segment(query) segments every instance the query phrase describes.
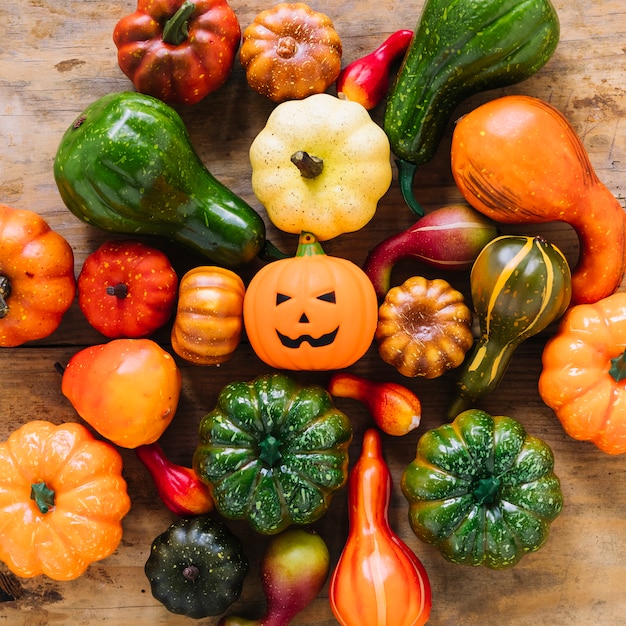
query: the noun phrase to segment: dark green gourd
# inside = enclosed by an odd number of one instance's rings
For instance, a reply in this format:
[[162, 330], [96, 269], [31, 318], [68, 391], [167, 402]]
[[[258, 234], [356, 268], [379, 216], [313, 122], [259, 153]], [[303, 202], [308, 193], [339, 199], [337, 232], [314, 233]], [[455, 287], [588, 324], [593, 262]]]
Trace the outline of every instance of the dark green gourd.
[[54, 176], [63, 201], [71, 212], [83, 221], [109, 232], [163, 237], [204, 256], [219, 265], [236, 266], [252, 260], [265, 246], [265, 225], [260, 215], [242, 199], [215, 178], [204, 165], [193, 146], [183, 121], [175, 110], [158, 99], [140, 93], [120, 92], [105, 95], [88, 106], [76, 119], [62, 137], [54, 162]]
[[416, 169], [434, 156], [454, 109], [466, 98], [476, 93], [518, 83], [532, 75], [550, 59], [556, 48], [560, 34], [559, 20], [554, 8], [549, 0], [427, 0], [415, 30], [415, 34], [389, 93], [383, 123], [399, 168], [399, 182], [405, 202], [417, 215], [423, 215], [423, 210], [413, 195], [412, 184]]

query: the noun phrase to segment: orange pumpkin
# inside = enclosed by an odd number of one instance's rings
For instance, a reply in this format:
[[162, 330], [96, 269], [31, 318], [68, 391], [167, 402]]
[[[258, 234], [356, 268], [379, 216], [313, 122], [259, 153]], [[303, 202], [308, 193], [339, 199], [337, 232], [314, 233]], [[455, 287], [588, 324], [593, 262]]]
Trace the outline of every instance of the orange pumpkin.
[[47, 421], [33, 420], [14, 431], [0, 447], [0, 558], [17, 576], [29, 578], [42, 574], [56, 580], [71, 580], [81, 575], [91, 563], [109, 556], [118, 546], [122, 536], [122, 519], [130, 510], [130, 501], [122, 474], [122, 457], [112, 445], [94, 438], [87, 428], [77, 423], [55, 425]]
[[329, 17], [313, 10], [305, 2], [290, 3], [280, 3], [259, 13], [251, 24], [245, 29], [240, 54], [240, 61], [246, 72], [247, 81], [251, 88], [275, 102], [299, 99], [318, 93], [323, 93], [337, 78], [341, 69], [342, 43]]
[[61, 235], [51, 229], [47, 222], [34, 211], [16, 209], [0, 204], [0, 347], [15, 347], [29, 341], [45, 338], [56, 330], [73, 301], [76, 291], [76, 283], [74, 273], [74, 258], [71, 246]]
[[371, 281], [357, 265], [346, 259], [326, 255], [313, 235], [302, 232], [295, 257], [273, 261], [255, 274], [248, 286], [244, 300], [244, 326], [252, 348], [264, 362], [278, 369], [301, 370], [327, 370], [348, 367], [359, 359], [370, 347], [375, 333], [378, 311], [377, 298]]
[[626, 453], [626, 292], [617, 292], [595, 303], [578, 305], [569, 309], [562, 318], [558, 331], [546, 344], [542, 357], [542, 370], [538, 385], [541, 398], [555, 413], [568, 435], [577, 440], [591, 441], [603, 452], [616, 455]]
[[240, 276], [231, 270], [215, 266], [199, 266], [188, 271], [180, 281], [179, 293], [176, 316], [171, 333], [172, 349], [182, 358], [196, 365], [218, 365], [230, 359], [239, 345], [243, 327], [242, 315], [245, 286]]

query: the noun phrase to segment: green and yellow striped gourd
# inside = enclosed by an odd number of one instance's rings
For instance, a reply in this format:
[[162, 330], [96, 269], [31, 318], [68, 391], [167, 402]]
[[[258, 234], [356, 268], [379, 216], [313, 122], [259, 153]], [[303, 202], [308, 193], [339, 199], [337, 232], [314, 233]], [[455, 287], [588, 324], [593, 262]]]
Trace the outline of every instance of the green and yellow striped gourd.
[[448, 410], [447, 418], [452, 419], [475, 402], [495, 390], [502, 378], [516, 349], [523, 341], [540, 332], [564, 313], [571, 301], [571, 273], [567, 260], [558, 248], [541, 237], [504, 235], [494, 239], [485, 246], [473, 264], [470, 277], [470, 286], [473, 305], [480, 327], [480, 335], [459, 370], [456, 396]]

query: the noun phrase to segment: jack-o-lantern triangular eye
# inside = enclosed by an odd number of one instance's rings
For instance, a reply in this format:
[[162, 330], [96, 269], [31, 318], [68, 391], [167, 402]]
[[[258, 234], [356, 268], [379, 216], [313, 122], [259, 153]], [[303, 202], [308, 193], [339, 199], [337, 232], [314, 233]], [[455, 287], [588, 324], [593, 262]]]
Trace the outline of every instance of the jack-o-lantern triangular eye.
[[316, 299], [332, 303], [336, 303], [336, 300], [335, 291], [331, 291], [316, 297], [318, 298]]
[[288, 294], [277, 293], [276, 296], [276, 306], [291, 299], [291, 296], [287, 295]]

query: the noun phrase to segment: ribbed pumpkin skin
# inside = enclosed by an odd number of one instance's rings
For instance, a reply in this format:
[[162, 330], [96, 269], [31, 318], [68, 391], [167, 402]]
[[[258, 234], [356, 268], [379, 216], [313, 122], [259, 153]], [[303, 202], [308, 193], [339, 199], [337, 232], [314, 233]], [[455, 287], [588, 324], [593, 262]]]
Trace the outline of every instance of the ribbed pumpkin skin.
[[472, 403], [490, 393], [498, 386], [516, 349], [520, 343], [543, 330], [565, 312], [571, 300], [571, 276], [568, 262], [558, 248], [540, 237], [505, 235], [493, 240], [481, 251], [471, 269], [470, 284], [473, 306], [480, 325], [480, 336], [459, 370], [457, 385], [457, 396], [448, 411], [448, 418], [452, 419]]
[[243, 303], [245, 287], [241, 278], [231, 270], [215, 266], [199, 266], [187, 272], [180, 281], [177, 310], [171, 334], [172, 348], [182, 358], [197, 365], [218, 365], [230, 359], [239, 345], [243, 328]]
[[427, 572], [417, 557], [389, 526], [388, 509], [392, 486], [390, 472], [382, 456], [382, 444], [377, 429], [368, 429], [364, 435], [361, 456], [351, 472], [349, 482], [349, 535], [330, 582], [329, 599], [333, 613], [342, 626], [420, 626], [428, 622], [431, 606], [431, 590]]
[[626, 335], [626, 292], [617, 292], [595, 303], [578, 305], [570, 308], [563, 317], [557, 333], [547, 342], [542, 355], [543, 368], [538, 383], [538, 387], [541, 398], [555, 413], [568, 435], [577, 440], [590, 441], [607, 454], [626, 454], [626, 387], [624, 378]]
[[244, 325], [250, 344], [259, 358], [274, 368], [292, 370], [328, 370], [345, 368], [357, 361], [369, 348], [374, 338], [378, 315], [377, 297], [372, 283], [360, 267], [347, 259], [325, 255], [321, 247], [312, 235], [305, 233], [301, 236], [296, 256], [272, 262], [259, 270], [249, 283], [244, 300]]

